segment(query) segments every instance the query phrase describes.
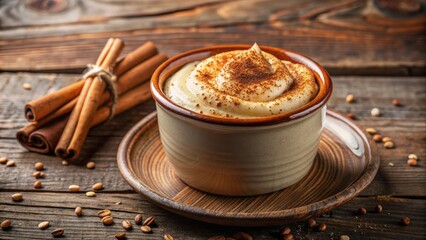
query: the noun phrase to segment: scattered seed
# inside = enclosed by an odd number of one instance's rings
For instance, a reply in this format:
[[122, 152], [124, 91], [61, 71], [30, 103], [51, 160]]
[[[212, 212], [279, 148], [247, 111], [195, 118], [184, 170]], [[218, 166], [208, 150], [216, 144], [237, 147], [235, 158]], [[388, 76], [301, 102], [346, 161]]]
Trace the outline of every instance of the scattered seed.
[[38, 189], [42, 187], [42, 182], [40, 180], [36, 180], [38, 181], [35, 181], [33, 185], [34, 187], [34, 188]]
[[143, 220], [142, 214], [137, 214], [134, 219], [134, 220], [137, 225], [141, 225]]
[[122, 203], [120, 202], [116, 202], [115, 205], [120, 205]]
[[32, 88], [31, 84], [27, 83], [23, 83], [22, 87], [23, 87], [24, 90], [31, 90], [31, 86]]
[[10, 162], [9, 160], [6, 164], [6, 167], [14, 167], [16, 164], [16, 162], [12, 160]]
[[44, 230], [48, 228], [49, 226], [49, 222], [48, 221], [44, 221], [40, 223], [39, 222], [38, 227], [39, 229]]
[[389, 137], [383, 137], [382, 141], [385, 142], [392, 142], [392, 139]]
[[356, 100], [355, 99], [354, 95], [350, 94], [346, 96], [346, 102], [351, 103], [352, 103]]
[[128, 220], [124, 220], [122, 223], [122, 227], [126, 230], [128, 230], [132, 229], [132, 225], [130, 221]]
[[409, 154], [408, 157], [409, 159], [413, 159], [418, 160], [418, 157], [414, 154]]
[[415, 159], [408, 159], [407, 162], [408, 165], [411, 166], [416, 166], [417, 164], [417, 160]]
[[10, 228], [12, 223], [10, 220], [6, 219], [7, 220], [2, 221], [0, 225], [0, 227], [4, 230], [6, 230]]
[[44, 178], [45, 177], [45, 173], [44, 172], [36, 171], [37, 172], [33, 172], [32, 175], [33, 177], [38, 178]]
[[165, 240], [174, 240], [174, 238], [169, 234], [165, 234], [163, 238]]
[[0, 164], [6, 164], [8, 162], [8, 158], [6, 157], [0, 157]]
[[76, 207], [75, 209], [75, 213], [77, 216], [81, 216], [83, 213], [83, 209], [80, 207]]
[[376, 134], [373, 136], [373, 140], [376, 142], [382, 142], [383, 138], [380, 134]]
[[16, 193], [11, 196], [12, 200], [16, 202], [24, 200], [23, 199], [23, 195], [20, 193]]
[[386, 142], [385, 141], [384, 146], [386, 149], [390, 149], [394, 148], [394, 144], [391, 140], [390, 142]]
[[327, 231], [326, 230], [326, 228], [327, 228], [325, 223], [321, 223], [320, 225], [319, 223], [318, 230], [318, 231], [323, 232]]
[[94, 169], [95, 167], [95, 163], [93, 162], [88, 162], [86, 165], [87, 168], [90, 169]]
[[59, 237], [62, 237], [64, 233], [64, 229], [63, 228], [59, 228], [54, 230], [50, 233], [56, 238]]
[[350, 237], [347, 235], [341, 235], [339, 239], [340, 240], [350, 240]]
[[290, 234], [291, 233], [291, 229], [287, 227], [285, 227], [281, 229], [279, 233], [282, 237], [283, 236], [287, 234]]
[[78, 192], [80, 190], [80, 186], [76, 185], [70, 185], [69, 188], [70, 191], [73, 192]]
[[381, 204], [377, 204], [375, 208], [375, 210], [377, 213], [381, 213], [383, 210], [383, 206]]
[[366, 215], [367, 211], [366, 208], [362, 208], [364, 207], [358, 209], [358, 214], [361, 215]]
[[102, 218], [106, 216], [110, 216], [111, 215], [111, 211], [109, 209], [106, 209], [98, 211], [98, 215], [101, 219]]
[[151, 227], [144, 225], [141, 227], [141, 231], [144, 233], [151, 233], [152, 231]]
[[405, 216], [402, 218], [401, 219], [401, 225], [405, 226], [409, 225], [411, 221], [409, 217]]
[[44, 164], [41, 162], [36, 162], [34, 166], [37, 171], [42, 171], [44, 168]]
[[110, 216], [106, 216], [101, 219], [101, 220], [104, 225], [108, 226], [113, 224], [114, 222], [112, 217]]
[[89, 197], [95, 197], [96, 195], [96, 193], [92, 191], [88, 191], [87, 193], [86, 191], [86, 196]]
[[376, 117], [380, 116], [381, 114], [379, 109], [377, 108], [373, 108], [371, 111], [371, 116]]
[[353, 120], [356, 120], [357, 118], [355, 114], [353, 113], [348, 113], [347, 112], [346, 117], [349, 118]]
[[209, 237], [208, 240], [225, 240], [227, 239], [223, 236], [211, 236], [213, 237]]
[[307, 224], [309, 228], [313, 228], [317, 227], [317, 224], [315, 219], [314, 218], [310, 218], [309, 220], [308, 218]]
[[244, 232], [237, 232], [233, 234], [232, 237], [239, 240], [251, 240], [253, 239], [252, 236], [251, 236], [248, 234]]
[[152, 226], [154, 224], [155, 218], [152, 216], [151, 216], [144, 220], [142, 225], [145, 226]]
[[366, 130], [369, 134], [373, 135], [377, 133], [377, 131], [373, 128], [367, 128]]
[[399, 107], [397, 106], [402, 106], [401, 102], [399, 102], [401, 101], [397, 99], [393, 99], [392, 102], [393, 105]]
[[282, 240], [294, 240], [294, 238], [292, 234], [287, 234], [283, 235], [283, 236]]
[[126, 233], [124, 232], [118, 232], [115, 234], [115, 238], [119, 240], [126, 239]]
[[62, 165], [67, 166], [69, 165], [68, 161], [64, 160], [62, 161]]
[[103, 183], [101, 182], [99, 182], [95, 184], [92, 186], [93, 191], [94, 190], [99, 190], [103, 189]]

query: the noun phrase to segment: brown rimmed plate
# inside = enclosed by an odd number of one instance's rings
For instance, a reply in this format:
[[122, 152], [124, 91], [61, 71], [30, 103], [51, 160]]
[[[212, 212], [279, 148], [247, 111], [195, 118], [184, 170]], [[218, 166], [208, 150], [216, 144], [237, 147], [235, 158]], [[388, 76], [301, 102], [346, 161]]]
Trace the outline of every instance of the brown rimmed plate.
[[186, 217], [206, 222], [224, 225], [243, 226], [260, 226], [281, 225], [288, 222], [299, 221], [324, 213], [349, 201], [367, 187], [373, 179], [377, 172], [380, 160], [374, 143], [366, 134], [350, 121], [335, 112], [327, 111], [326, 125], [323, 132], [318, 153], [313, 166], [308, 174], [298, 183], [283, 190], [268, 194], [249, 197], [232, 197], [215, 195], [203, 192], [188, 186], [177, 177], [166, 157], [161, 142], [157, 122], [157, 117], [155, 112], [147, 116], [132, 128], [123, 139], [119, 147], [117, 159], [119, 169], [122, 175], [133, 188], [155, 204], [167, 210]]

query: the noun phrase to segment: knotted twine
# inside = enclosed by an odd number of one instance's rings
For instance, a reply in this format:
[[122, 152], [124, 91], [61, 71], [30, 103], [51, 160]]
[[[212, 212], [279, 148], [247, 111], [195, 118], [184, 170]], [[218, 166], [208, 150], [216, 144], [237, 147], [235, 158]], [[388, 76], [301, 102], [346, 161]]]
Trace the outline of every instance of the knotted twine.
[[86, 67], [87, 67], [83, 73], [83, 79], [86, 79], [90, 77], [98, 77], [99, 80], [104, 82], [106, 85], [106, 89], [110, 94], [111, 97], [110, 112], [108, 120], [110, 120], [114, 115], [115, 111], [115, 107], [117, 103], [118, 99], [118, 96], [116, 86], [116, 82], [117, 78], [114, 74], [109, 71], [104, 69], [97, 65], [91, 64], [87, 64]]

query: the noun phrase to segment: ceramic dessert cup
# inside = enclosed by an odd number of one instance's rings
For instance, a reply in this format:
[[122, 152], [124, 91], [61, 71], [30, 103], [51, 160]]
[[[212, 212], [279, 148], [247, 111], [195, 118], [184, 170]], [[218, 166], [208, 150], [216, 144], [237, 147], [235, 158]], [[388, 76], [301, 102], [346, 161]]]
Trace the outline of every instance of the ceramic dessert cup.
[[270, 53], [281, 59], [306, 65], [314, 74], [319, 88], [317, 96], [307, 104], [291, 112], [278, 115], [248, 119], [234, 119], [205, 115], [188, 110], [177, 105], [168, 99], [163, 92], [163, 87], [166, 80], [184, 65], [193, 61], [202, 60], [218, 53], [235, 50], [249, 49], [250, 45], [229, 45], [205, 48], [189, 51], [171, 58], [160, 66], [153, 75], [151, 82], [151, 90], [157, 106], [159, 130], [164, 150], [178, 177], [190, 186], [210, 193], [233, 196], [247, 196], [268, 193], [285, 188], [297, 182], [307, 174], [311, 167], [316, 154], [325, 119], [326, 105], [332, 91], [332, 85], [330, 77], [323, 67], [314, 61], [297, 53], [281, 49], [269, 47], [261, 47], [262, 50]]

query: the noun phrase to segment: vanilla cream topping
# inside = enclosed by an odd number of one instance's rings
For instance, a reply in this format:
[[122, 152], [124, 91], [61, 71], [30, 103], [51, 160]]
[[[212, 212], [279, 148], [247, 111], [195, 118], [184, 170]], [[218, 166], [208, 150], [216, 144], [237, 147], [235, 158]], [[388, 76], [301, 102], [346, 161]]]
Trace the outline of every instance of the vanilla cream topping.
[[193, 62], [185, 65], [165, 82], [164, 92], [171, 101], [185, 108], [202, 114], [233, 118], [251, 118], [275, 115], [288, 112], [296, 109], [307, 103], [316, 96], [318, 89], [314, 76], [310, 70], [303, 65], [280, 60], [276, 57], [260, 49], [256, 43], [250, 49], [226, 52], [215, 55], [200, 62]]

